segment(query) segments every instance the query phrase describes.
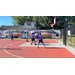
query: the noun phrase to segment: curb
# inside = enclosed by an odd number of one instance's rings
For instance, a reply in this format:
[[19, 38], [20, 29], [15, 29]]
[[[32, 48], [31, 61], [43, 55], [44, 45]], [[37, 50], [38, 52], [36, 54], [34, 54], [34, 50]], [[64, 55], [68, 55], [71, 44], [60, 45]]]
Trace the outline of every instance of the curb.
[[[74, 48], [71, 46], [67, 44], [66, 43], [66, 47], [65, 45], [63, 46], [73, 54], [75, 55], [75, 48]], [[59, 40], [58, 42], [62, 44], [63, 44], [63, 42]]]

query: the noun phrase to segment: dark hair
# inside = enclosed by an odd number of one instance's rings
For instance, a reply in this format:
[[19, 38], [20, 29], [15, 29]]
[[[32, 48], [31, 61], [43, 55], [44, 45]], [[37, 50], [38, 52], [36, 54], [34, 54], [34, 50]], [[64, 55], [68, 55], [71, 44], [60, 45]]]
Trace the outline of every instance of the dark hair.
[[41, 33], [40, 34], [41, 36]]

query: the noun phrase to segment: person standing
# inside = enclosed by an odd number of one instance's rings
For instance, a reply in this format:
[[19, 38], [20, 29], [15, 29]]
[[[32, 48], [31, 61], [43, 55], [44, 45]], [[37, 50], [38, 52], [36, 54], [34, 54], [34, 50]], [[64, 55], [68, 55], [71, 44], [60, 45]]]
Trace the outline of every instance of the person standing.
[[35, 46], [36, 44], [35, 37], [34, 33], [32, 33], [31, 38], [31, 46], [34, 40], [34, 42]]
[[[1, 38], [3, 36], [0, 36], [0, 40]], [[0, 35], [2, 35], [1, 33]]]
[[59, 34], [57, 32], [56, 35], [56, 40], [58, 41]]
[[13, 33], [11, 33], [11, 40], [13, 40]]
[[26, 30], [26, 40], [28, 43], [28, 32]]
[[44, 44], [41, 33], [40, 34], [38, 37], [38, 43], [37, 48], [39, 48], [39, 44], [40, 42], [44, 45], [45, 49], [46, 47]]
[[8, 38], [7, 34], [6, 36], [6, 40]]

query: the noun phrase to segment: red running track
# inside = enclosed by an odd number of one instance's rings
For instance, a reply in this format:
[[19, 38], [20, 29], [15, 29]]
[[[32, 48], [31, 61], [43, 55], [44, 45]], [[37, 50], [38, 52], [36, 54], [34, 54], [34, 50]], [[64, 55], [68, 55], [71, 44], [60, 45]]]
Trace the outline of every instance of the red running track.
[[[1, 39], [0, 42], [0, 58], [75, 58], [75, 55], [74, 55], [69, 51], [65, 48], [53, 47], [48, 47], [45, 49], [44, 47], [40, 47], [39, 49], [35, 47], [24, 47], [18, 46], [27, 42], [24, 40], [13, 40], [13, 41], [9, 39]], [[45, 43], [59, 43], [55, 40], [44, 40]], [[31, 42], [30, 39], [29, 42]]]

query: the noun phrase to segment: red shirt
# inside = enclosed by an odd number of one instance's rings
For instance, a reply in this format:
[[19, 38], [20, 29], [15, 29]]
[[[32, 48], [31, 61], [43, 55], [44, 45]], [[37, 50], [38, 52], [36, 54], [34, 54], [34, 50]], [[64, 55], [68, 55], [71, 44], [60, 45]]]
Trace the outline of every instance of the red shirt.
[[35, 35], [33, 35], [33, 38], [35, 38]]

